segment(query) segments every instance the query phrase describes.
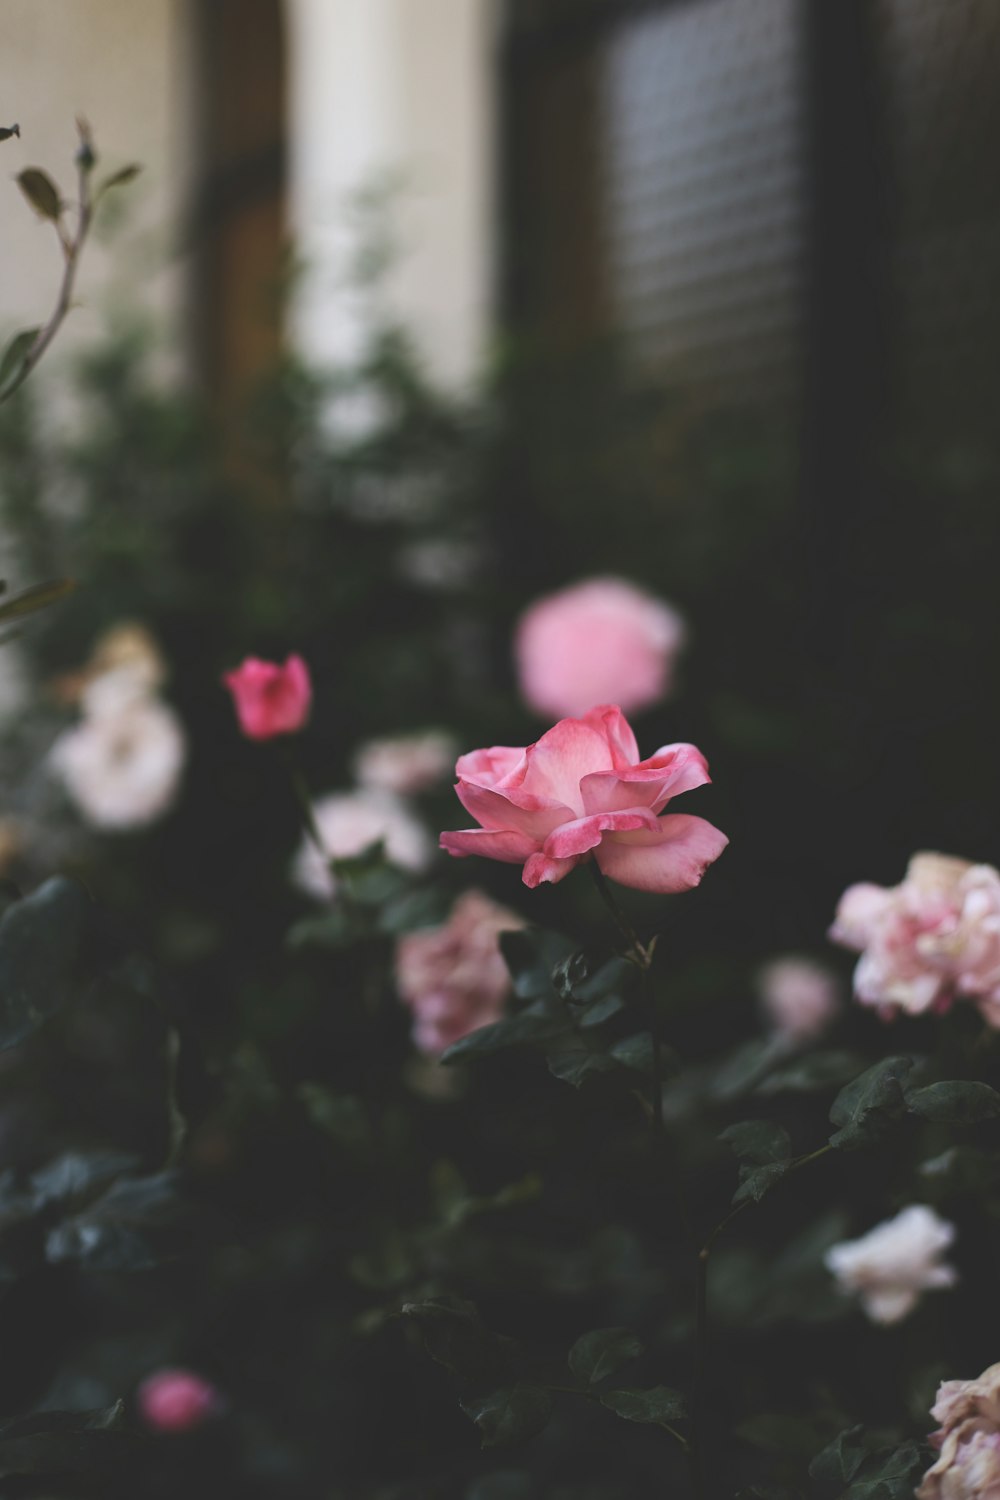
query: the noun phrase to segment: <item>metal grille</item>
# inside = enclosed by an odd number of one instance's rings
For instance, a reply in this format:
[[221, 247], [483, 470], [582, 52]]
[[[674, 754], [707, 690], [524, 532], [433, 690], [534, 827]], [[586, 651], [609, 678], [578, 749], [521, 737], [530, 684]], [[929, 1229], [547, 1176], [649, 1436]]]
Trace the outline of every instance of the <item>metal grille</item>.
[[745, 398], [774, 397], [796, 383], [800, 359], [800, 280], [804, 231], [801, 183], [801, 59], [796, 0], [691, 0], [631, 19], [612, 34], [603, 59], [605, 228], [613, 304], [618, 318], [642, 356], [686, 382]]
[[1000, 126], [1000, 7], [995, 0], [877, 0], [877, 45], [881, 60], [888, 175], [893, 193], [891, 271], [895, 300], [892, 359], [905, 416], [964, 426], [993, 419], [996, 350], [1000, 342], [1000, 186], [996, 145]]

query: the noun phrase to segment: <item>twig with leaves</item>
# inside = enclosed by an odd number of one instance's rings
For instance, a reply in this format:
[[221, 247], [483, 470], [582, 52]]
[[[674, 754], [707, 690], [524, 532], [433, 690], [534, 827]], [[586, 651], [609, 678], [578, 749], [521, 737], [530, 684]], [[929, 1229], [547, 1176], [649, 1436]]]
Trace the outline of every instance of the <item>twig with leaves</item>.
[[[75, 157], [78, 186], [75, 226], [70, 230], [65, 220], [70, 207], [49, 175], [39, 167], [27, 167], [16, 178], [21, 191], [39, 216], [54, 225], [64, 258], [64, 269], [55, 308], [45, 325], [21, 331], [12, 339], [0, 359], [0, 402], [7, 401], [24, 382], [49, 348], [71, 307], [74, 287], [82, 253], [98, 204], [109, 190], [132, 180], [141, 168], [134, 163], [116, 172], [94, 187], [91, 178], [97, 159], [89, 124], [78, 118], [79, 145]], [[15, 125], [0, 133], [0, 139], [20, 134], [19, 126]]]

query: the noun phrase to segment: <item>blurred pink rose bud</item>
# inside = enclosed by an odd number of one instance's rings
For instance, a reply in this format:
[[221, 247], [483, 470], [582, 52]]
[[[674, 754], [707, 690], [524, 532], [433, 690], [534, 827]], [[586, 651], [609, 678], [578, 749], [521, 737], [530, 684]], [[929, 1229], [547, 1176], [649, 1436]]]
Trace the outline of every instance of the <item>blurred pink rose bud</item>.
[[438, 730], [367, 742], [357, 753], [354, 764], [355, 773], [362, 786], [404, 795], [420, 792], [438, 783], [450, 774], [457, 752], [457, 746], [451, 736]]
[[193, 1430], [221, 1411], [223, 1404], [219, 1393], [214, 1386], [198, 1374], [184, 1369], [166, 1368], [149, 1375], [139, 1385], [136, 1396], [139, 1415], [148, 1427], [161, 1433], [179, 1433]]
[[820, 1033], [833, 1018], [838, 1008], [838, 991], [835, 978], [829, 971], [811, 960], [790, 955], [772, 961], [762, 967], [757, 976], [757, 988], [765, 1016], [774, 1029], [793, 1040], [805, 1040]]
[[663, 747], [643, 762], [633, 733], [618, 706], [600, 706], [578, 719], [563, 719], [527, 749], [499, 746], [470, 752], [457, 760], [458, 799], [482, 827], [442, 833], [440, 846], [455, 856], [478, 855], [523, 866], [523, 882], [532, 888], [543, 882], [558, 883], [577, 865], [593, 857], [604, 875], [623, 885], [665, 895], [698, 885], [706, 868], [721, 854], [729, 839], [702, 818], [684, 814], [657, 816], [672, 798], [710, 781], [705, 758], [695, 746], [681, 743]]
[[522, 616], [516, 628], [515, 649], [521, 693], [527, 704], [542, 716], [581, 716], [597, 705], [614, 701], [627, 713], [663, 699], [670, 690], [673, 664], [686, 636], [683, 619], [665, 603], [622, 579], [610, 577], [587, 580], [537, 601]]
[[312, 693], [309, 671], [303, 659], [297, 655], [290, 655], [283, 666], [254, 658], [247, 658], [238, 669], [224, 676], [223, 681], [232, 694], [241, 729], [250, 739], [264, 740], [283, 734], [295, 733], [305, 725], [311, 707]]
[[939, 1456], [925, 1476], [916, 1494], [917, 1500], [1000, 1500], [1000, 1364], [993, 1364], [977, 1380], [944, 1382], [940, 1387], [931, 1414], [942, 1426], [929, 1439], [939, 1450]]
[[500, 1019], [511, 981], [498, 944], [499, 933], [524, 927], [523, 919], [473, 889], [457, 899], [445, 924], [435, 928], [415, 931], [401, 937], [397, 942], [395, 962], [397, 983], [400, 996], [414, 1014], [413, 1038], [418, 1050], [435, 1057], [467, 1033]]
[[911, 859], [903, 883], [890, 889], [864, 883], [850, 887], [842, 897], [829, 935], [833, 941], [862, 954], [854, 975], [854, 992], [860, 1001], [890, 1014], [900, 1010], [911, 1014], [946, 1010], [958, 997], [972, 997], [991, 1026], [1000, 1026], [1000, 873], [992, 867], [934, 853], [919, 853]]
[[833, 1245], [823, 1258], [844, 1294], [857, 1294], [870, 1320], [887, 1325], [899, 1321], [914, 1309], [923, 1291], [951, 1287], [957, 1280], [957, 1271], [939, 1259], [954, 1240], [955, 1228], [925, 1205], [913, 1205], [901, 1211], [894, 1219], [881, 1223], [857, 1240]]

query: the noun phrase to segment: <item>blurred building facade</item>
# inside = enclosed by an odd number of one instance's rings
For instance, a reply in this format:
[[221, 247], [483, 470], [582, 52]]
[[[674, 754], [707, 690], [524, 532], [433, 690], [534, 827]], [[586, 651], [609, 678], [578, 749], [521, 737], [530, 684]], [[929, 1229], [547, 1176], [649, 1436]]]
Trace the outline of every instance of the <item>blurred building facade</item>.
[[[136, 158], [147, 170], [128, 195], [125, 234], [86, 264], [77, 334], [91, 336], [112, 297], [140, 296], [162, 316], [213, 390], [236, 386], [268, 363], [288, 330], [307, 355], [322, 361], [352, 356], [363, 338], [369, 304], [349, 287], [353, 255], [382, 205], [398, 254], [384, 280], [384, 296], [442, 380], [460, 382], [481, 369], [496, 318], [566, 348], [613, 329], [627, 335], [639, 361], [711, 399], [769, 408], [809, 427], [835, 392], [856, 404], [861, 442], [872, 407], [989, 421], [988, 377], [1000, 314], [990, 272], [1000, 234], [1000, 194], [990, 152], [1000, 70], [1000, 8], [985, 0], [557, 0], [89, 0], [6, 0], [0, 73], [3, 119], [23, 132], [2, 147], [11, 174], [31, 162], [71, 181], [72, 115], [87, 114], [111, 166]], [[60, 265], [50, 228], [11, 207], [1, 317], [22, 327], [44, 315]], [[291, 243], [303, 268], [286, 300]]]

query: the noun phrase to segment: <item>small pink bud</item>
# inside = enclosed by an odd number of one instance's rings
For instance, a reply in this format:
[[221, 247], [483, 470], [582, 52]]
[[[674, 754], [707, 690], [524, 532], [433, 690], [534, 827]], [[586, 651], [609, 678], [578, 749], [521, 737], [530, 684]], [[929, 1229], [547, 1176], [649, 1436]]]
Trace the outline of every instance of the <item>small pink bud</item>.
[[202, 1377], [188, 1370], [167, 1368], [155, 1372], [144, 1379], [139, 1386], [136, 1397], [139, 1414], [146, 1425], [156, 1431], [166, 1433], [179, 1433], [193, 1430], [221, 1411], [223, 1403], [217, 1389]]
[[278, 735], [298, 732], [307, 720], [312, 700], [312, 690], [308, 667], [299, 655], [290, 655], [283, 666], [251, 657], [246, 659], [238, 669], [224, 676], [223, 681], [232, 693], [240, 726], [249, 739], [264, 740]]

